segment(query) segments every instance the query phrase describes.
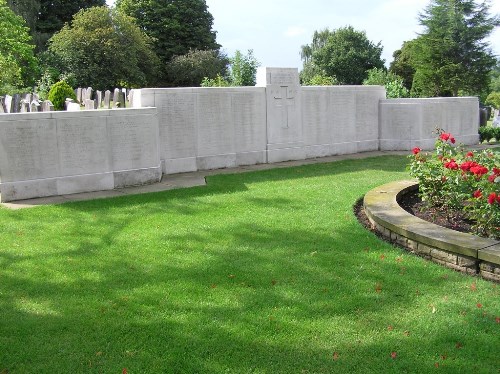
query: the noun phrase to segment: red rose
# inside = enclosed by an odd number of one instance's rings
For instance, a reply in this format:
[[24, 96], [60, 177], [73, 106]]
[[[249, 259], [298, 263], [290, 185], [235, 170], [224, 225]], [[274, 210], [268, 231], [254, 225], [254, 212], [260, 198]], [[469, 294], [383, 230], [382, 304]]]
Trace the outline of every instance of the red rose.
[[448, 141], [449, 137], [450, 139], [450, 134], [448, 133], [443, 133], [440, 135], [440, 139], [444, 141]]
[[413, 147], [413, 151], [412, 149], [414, 155], [416, 155], [420, 153], [421, 151], [421, 149], [417, 147], [415, 147], [414, 149]]
[[489, 182], [494, 183], [496, 178], [496, 175], [493, 174], [489, 176], [488, 179]]
[[496, 168], [495, 166], [492, 170], [495, 175], [499, 175], [500, 173], [500, 169]]
[[482, 192], [480, 190], [476, 190], [473, 194], [473, 197], [478, 199], [482, 197]]
[[466, 154], [466, 157], [472, 157], [470, 158], [474, 157], [474, 153], [470, 151]]
[[446, 168], [453, 170], [458, 170], [458, 164], [454, 161], [456, 160], [452, 159], [450, 161], [445, 163], [444, 166]]
[[488, 173], [488, 169], [486, 167], [479, 165], [478, 165], [470, 168], [470, 172], [471, 172], [477, 176], [481, 176]]
[[455, 138], [454, 137], [450, 137], [450, 142], [453, 144], [455, 144]]
[[490, 204], [490, 205], [494, 204], [497, 198], [496, 194], [497, 193], [493, 192], [488, 196], [488, 204]]

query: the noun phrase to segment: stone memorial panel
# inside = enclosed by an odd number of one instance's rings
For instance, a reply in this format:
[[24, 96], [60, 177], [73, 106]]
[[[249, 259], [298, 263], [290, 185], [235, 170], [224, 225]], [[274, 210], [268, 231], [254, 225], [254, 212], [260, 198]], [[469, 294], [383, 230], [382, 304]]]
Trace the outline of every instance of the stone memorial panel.
[[206, 93], [200, 93], [198, 99], [198, 156], [221, 155], [235, 152], [234, 145], [234, 127], [231, 120], [231, 98], [225, 90], [217, 91], [212, 90]]
[[155, 105], [158, 109], [158, 113], [160, 130], [160, 156], [162, 160], [171, 159], [179, 159], [192, 157], [196, 157], [197, 151], [197, 114], [198, 110], [197, 95], [193, 94], [191, 89], [180, 89], [176, 90], [161, 90], [160, 93], [155, 94]]
[[89, 174], [106, 172], [111, 170], [110, 152], [106, 126], [106, 122], [98, 117], [81, 117], [57, 118], [57, 142], [59, 145], [59, 162], [62, 175], [68, 175], [66, 176]]
[[59, 174], [58, 166], [56, 128], [55, 123], [46, 119], [39, 119], [37, 120], [25, 120], [0, 122], [0, 167], [1, 183], [8, 182], [25, 181], [55, 177]]
[[159, 166], [158, 131], [158, 127], [157, 116], [153, 115], [146, 116], [144, 115], [137, 116], [131, 115], [119, 117], [110, 116], [108, 119], [108, 125], [110, 128], [113, 170], [118, 171], [123, 170], [138, 169]]

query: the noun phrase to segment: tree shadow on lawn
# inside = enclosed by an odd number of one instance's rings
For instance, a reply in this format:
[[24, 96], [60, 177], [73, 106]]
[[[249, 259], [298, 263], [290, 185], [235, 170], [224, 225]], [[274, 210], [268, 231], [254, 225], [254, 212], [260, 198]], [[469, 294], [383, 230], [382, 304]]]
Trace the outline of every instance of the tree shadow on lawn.
[[[214, 372], [229, 371], [294, 372], [304, 370], [315, 372], [342, 370], [365, 372], [377, 368], [398, 372], [426, 372], [447, 346], [450, 352], [459, 340], [468, 350], [465, 360], [461, 351], [447, 353], [451, 359], [440, 364], [457, 369], [475, 369], [476, 361], [469, 351], [491, 345], [492, 333], [466, 336], [464, 326], [456, 322], [434, 324], [433, 331], [415, 331], [409, 336], [386, 331], [393, 314], [411, 316], [399, 330], [420, 326], [420, 297], [415, 294], [417, 285], [422, 295], [437, 287], [461, 287], [460, 276], [440, 277], [446, 271], [435, 266], [431, 272], [416, 259], [408, 260], [406, 274], [393, 278], [401, 269], [395, 258], [401, 254], [366, 233], [354, 220], [334, 235], [308, 231], [292, 231], [269, 228], [266, 224], [254, 225], [240, 224], [209, 235], [226, 239], [207, 250], [210, 240], [207, 236], [171, 235], [171, 242], [190, 243], [191, 248], [172, 247], [161, 261], [154, 262], [142, 253], [124, 255], [116, 251], [104, 254], [108, 260], [91, 261], [99, 252], [89, 252], [85, 244], [73, 251], [53, 253], [57, 261], [75, 258], [67, 264], [66, 282], [29, 278], [13, 273], [2, 275], [2, 333], [0, 361], [9, 371], [53, 371], [55, 367], [71, 371], [111, 371], [126, 367], [131, 372]], [[352, 244], [365, 240], [374, 248], [369, 252]], [[28, 303], [45, 306], [45, 311], [27, 310]], [[31, 259], [43, 267], [48, 260], [45, 255]], [[97, 272], [95, 279], [80, 277], [87, 272]], [[344, 334], [354, 334], [358, 340], [344, 340]], [[399, 361], [390, 359], [391, 351], [398, 351]], [[374, 329], [381, 330], [365, 339], [364, 335]], [[195, 259], [186, 258], [185, 252], [195, 252]], [[333, 352], [341, 352], [339, 361], [332, 358]], [[385, 252], [386, 260], [380, 261], [380, 252]], [[376, 291], [377, 283], [382, 285], [381, 293]]]
[[[207, 187], [89, 202], [64, 204], [46, 214], [38, 208], [14, 215], [21, 222], [24, 214], [38, 216], [40, 221], [22, 240], [36, 242], [43, 239], [43, 227], [61, 225], [61, 215], [74, 214], [74, 219], [60, 228], [60, 235], [52, 235], [51, 250], [18, 255], [0, 250], [0, 306], [3, 317], [0, 321], [0, 370], [50, 372], [111, 372], [126, 368], [131, 372], [307, 372], [368, 372], [373, 371], [428, 372], [439, 357], [460, 342], [464, 347], [443, 363], [451, 369], [474, 371], [477, 365], [473, 352], [494, 346], [494, 321], [477, 315], [477, 307], [460, 301], [456, 306], [446, 306], [449, 313], [467, 312], [461, 320], [437, 314], [427, 327], [425, 312], [432, 313], [429, 303], [443, 303], [428, 297], [440, 288], [439, 297], [462, 292], [463, 277], [422, 260], [404, 255], [361, 227], [352, 213], [346, 220], [304, 230], [290, 226], [274, 226], [265, 221], [235, 220], [221, 227], [180, 231], [167, 231], [162, 220], [154, 239], [128, 230], [144, 220], [145, 228], [171, 211], [179, 212], [178, 219], [195, 220], [208, 210], [226, 212], [226, 202], [198, 198], [246, 190], [246, 184], [363, 171], [364, 163], [356, 162], [309, 166], [280, 173], [272, 171], [211, 178]], [[288, 209], [293, 201], [287, 197], [273, 198], [249, 195], [248, 199], [255, 208]], [[389, 157], [375, 163], [392, 171], [400, 171], [402, 167]], [[293, 210], [303, 215], [309, 208], [295, 204]], [[494, 367], [494, 359], [481, 363], [483, 370]], [[393, 360], [389, 355], [396, 350], [400, 359]], [[479, 324], [477, 328], [468, 336], [469, 326]], [[408, 337], [402, 333], [406, 329], [413, 330]], [[387, 331], [387, 325], [395, 325], [394, 331]], [[496, 357], [494, 351], [485, 357]]]

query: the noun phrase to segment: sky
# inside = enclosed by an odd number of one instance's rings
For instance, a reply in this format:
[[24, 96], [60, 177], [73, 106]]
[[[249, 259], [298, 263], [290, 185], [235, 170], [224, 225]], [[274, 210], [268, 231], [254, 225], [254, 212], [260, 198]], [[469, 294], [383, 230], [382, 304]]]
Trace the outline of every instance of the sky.
[[[217, 32], [217, 41], [228, 55], [232, 57], [237, 49], [244, 53], [251, 48], [257, 60], [265, 67], [302, 67], [300, 56], [301, 46], [311, 43], [314, 31], [327, 28], [331, 30], [351, 25], [358, 31], [365, 31], [368, 39], [376, 45], [379, 41], [383, 47], [382, 57], [388, 66], [392, 60], [392, 53], [401, 47], [404, 41], [414, 39], [422, 30], [418, 22], [418, 15], [431, 1], [429, 0], [261, 0], [206, 0], [209, 11], [214, 17], [213, 29]], [[500, 29], [498, 27], [490, 39], [493, 52], [500, 57]], [[500, 14], [500, 0], [493, 0], [491, 12]], [[112, 4], [114, 0], [107, 0], [108, 4]]]

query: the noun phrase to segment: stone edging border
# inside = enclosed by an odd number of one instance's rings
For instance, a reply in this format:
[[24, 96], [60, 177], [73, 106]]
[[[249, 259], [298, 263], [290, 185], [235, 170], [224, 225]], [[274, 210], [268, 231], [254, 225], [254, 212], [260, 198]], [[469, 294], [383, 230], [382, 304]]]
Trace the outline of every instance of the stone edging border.
[[389, 183], [371, 190], [364, 196], [363, 205], [366, 214], [374, 228], [384, 236], [398, 243], [410, 251], [440, 264], [471, 275], [479, 275], [486, 279], [500, 282], [500, 241], [484, 238], [469, 234], [459, 232], [430, 223], [412, 215], [399, 206], [398, 201], [401, 196], [418, 188], [416, 181], [405, 180]]

